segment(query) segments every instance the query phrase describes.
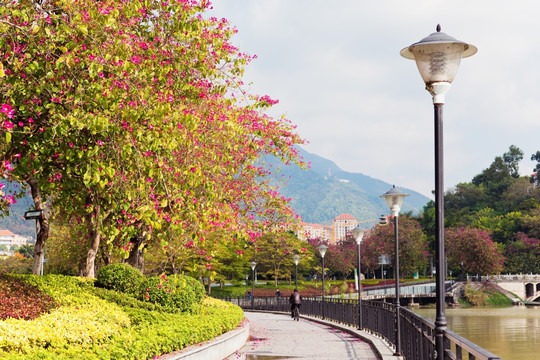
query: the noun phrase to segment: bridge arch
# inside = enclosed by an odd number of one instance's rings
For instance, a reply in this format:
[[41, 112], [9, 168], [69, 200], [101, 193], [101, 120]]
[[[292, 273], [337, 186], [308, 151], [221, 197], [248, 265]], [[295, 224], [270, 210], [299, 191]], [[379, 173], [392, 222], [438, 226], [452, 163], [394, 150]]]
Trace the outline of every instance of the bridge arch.
[[531, 283], [527, 283], [526, 285], [525, 283], [525, 288], [526, 298], [529, 298], [535, 295], [535, 284]]

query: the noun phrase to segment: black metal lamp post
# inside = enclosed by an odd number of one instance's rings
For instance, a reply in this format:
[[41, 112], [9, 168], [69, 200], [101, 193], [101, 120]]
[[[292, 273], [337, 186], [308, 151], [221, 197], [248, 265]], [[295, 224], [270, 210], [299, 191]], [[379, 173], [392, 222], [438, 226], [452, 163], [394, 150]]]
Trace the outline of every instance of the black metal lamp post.
[[[39, 209], [34, 209], [36, 210], [31, 210], [24, 213], [23, 218], [26, 220], [30, 220], [35, 219], [36, 227], [36, 240], [37, 242], [39, 220], [43, 218], [43, 210]], [[44, 265], [45, 260], [44, 247], [43, 250], [41, 254], [40, 264], [40, 275], [43, 275]]]
[[400, 321], [400, 288], [399, 281], [400, 277], [399, 268], [399, 247], [398, 224], [398, 216], [405, 197], [409, 195], [397, 190], [395, 186], [380, 197], [384, 197], [394, 217], [395, 231], [395, 302], [394, 300], [395, 308], [395, 334], [396, 356], [401, 356]]
[[255, 272], [256, 262], [251, 262], [252, 276], [252, 286], [251, 303], [251, 308], [253, 311], [254, 307], [254, 292], [255, 276]]
[[433, 96], [434, 111], [435, 153], [435, 210], [436, 252], [436, 266], [438, 270], [436, 274], [436, 318], [435, 322], [436, 350], [436, 360], [444, 359], [444, 346], [443, 339], [447, 324], [445, 313], [445, 298], [444, 294], [445, 268], [444, 235], [444, 194], [443, 181], [444, 177], [443, 156], [443, 107], [445, 100], [445, 94], [450, 90], [452, 82], [457, 72], [461, 59], [474, 55], [477, 51], [477, 47], [458, 40], [441, 32], [440, 25], [437, 25], [436, 32], [421, 40], [401, 50], [400, 54], [407, 59], [415, 60], [416, 64], [429, 92]]
[[297, 269], [300, 258], [300, 256], [296, 254], [294, 255], [293, 256], [293, 260], [295, 264], [295, 289], [298, 289], [298, 274]]
[[324, 257], [328, 247], [323, 244], [322, 244], [317, 247], [317, 248], [322, 258], [322, 317], [324, 320], [325, 316], [325, 272]]
[[360, 245], [363, 237], [366, 231], [358, 226], [351, 231], [357, 243], [358, 247], [358, 304], [358, 328], [361, 329], [363, 328], [362, 316], [361, 289], [361, 253], [361, 249]]

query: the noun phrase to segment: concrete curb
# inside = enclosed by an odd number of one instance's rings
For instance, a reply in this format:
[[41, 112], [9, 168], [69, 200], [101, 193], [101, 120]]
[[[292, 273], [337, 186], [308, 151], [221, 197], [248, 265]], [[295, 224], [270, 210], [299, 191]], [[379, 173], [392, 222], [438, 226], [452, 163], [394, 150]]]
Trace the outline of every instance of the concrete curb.
[[202, 359], [209, 360], [221, 360], [226, 358], [244, 346], [249, 336], [250, 324], [245, 318], [237, 328], [206, 342], [194, 345], [173, 353], [163, 355], [157, 359], [162, 360], [198, 360]]
[[[354, 335], [371, 344], [381, 360], [403, 360], [403, 357], [394, 355], [394, 347], [381, 338], [369, 333], [365, 331], [359, 330], [353, 327], [337, 323], [303, 315], [300, 315], [301, 318], [310, 321], [326, 325]], [[256, 311], [258, 312], [262, 312], [280, 314], [284, 314], [283, 312], [271, 311]], [[244, 311], [250, 311], [245, 309], [244, 309]]]

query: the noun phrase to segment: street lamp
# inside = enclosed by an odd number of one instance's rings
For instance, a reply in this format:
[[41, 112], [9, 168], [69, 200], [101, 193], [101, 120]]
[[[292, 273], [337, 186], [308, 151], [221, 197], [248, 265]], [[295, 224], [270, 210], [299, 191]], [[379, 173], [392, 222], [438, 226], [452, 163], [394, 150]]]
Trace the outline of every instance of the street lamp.
[[252, 273], [252, 289], [251, 304], [251, 308], [253, 311], [254, 305], [254, 290], [255, 276], [255, 272], [256, 262], [252, 261], [250, 265], [251, 265]]
[[400, 54], [407, 59], [415, 60], [422, 78], [426, 84], [426, 88], [433, 97], [434, 111], [435, 153], [435, 220], [437, 269], [436, 278], [436, 318], [435, 322], [436, 350], [436, 359], [444, 359], [444, 332], [448, 326], [445, 314], [445, 305], [444, 286], [445, 276], [444, 271], [445, 267], [444, 236], [444, 194], [443, 181], [444, 177], [443, 156], [443, 107], [445, 100], [445, 95], [449, 90], [459, 67], [461, 59], [474, 55], [478, 51], [475, 46], [458, 40], [441, 32], [440, 25], [437, 25], [436, 32], [421, 40], [401, 50]]
[[380, 197], [386, 198], [385, 199], [394, 217], [395, 231], [395, 302], [394, 300], [395, 308], [395, 333], [396, 357], [401, 355], [400, 326], [400, 290], [399, 281], [400, 277], [399, 268], [399, 247], [398, 224], [398, 216], [405, 197], [409, 195], [397, 190], [395, 186]]
[[325, 316], [325, 273], [324, 269], [325, 269], [324, 261], [324, 257], [328, 247], [323, 244], [322, 244], [317, 247], [317, 248], [322, 258], [322, 317], [324, 320]]
[[294, 255], [293, 256], [293, 260], [295, 264], [295, 288], [298, 289], [298, 275], [297, 268], [300, 258], [300, 256], [296, 254]]
[[357, 226], [351, 231], [356, 241], [358, 246], [358, 304], [358, 328], [361, 329], [363, 328], [362, 318], [361, 297], [361, 275], [360, 277], [361, 271], [361, 250], [360, 245], [363, 237], [366, 231]]
[[248, 284], [249, 274], [247, 274], [245, 275], [246, 287], [246, 294], [248, 291]]

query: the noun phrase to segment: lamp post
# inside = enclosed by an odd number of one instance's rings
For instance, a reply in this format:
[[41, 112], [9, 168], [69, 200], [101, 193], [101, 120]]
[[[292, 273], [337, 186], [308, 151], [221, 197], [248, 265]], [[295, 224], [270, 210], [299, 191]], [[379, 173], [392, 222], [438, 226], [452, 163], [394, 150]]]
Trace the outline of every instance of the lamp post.
[[295, 289], [298, 289], [298, 284], [297, 279], [298, 281], [298, 275], [297, 268], [300, 258], [300, 256], [296, 254], [294, 255], [293, 256], [293, 260], [295, 264]]
[[246, 282], [246, 294], [248, 291], [248, 284], [249, 274], [246, 274], [245, 278]]
[[254, 290], [255, 276], [255, 272], [256, 262], [252, 261], [250, 265], [251, 265], [252, 273], [252, 287], [251, 304], [251, 308], [253, 311], [254, 305]]
[[357, 226], [351, 231], [357, 243], [358, 247], [358, 304], [358, 328], [361, 329], [363, 328], [362, 316], [361, 291], [361, 249], [360, 245], [363, 237], [366, 231]]
[[322, 317], [324, 320], [325, 316], [325, 274], [324, 268], [325, 270], [324, 261], [324, 257], [328, 247], [323, 244], [322, 244], [317, 247], [317, 248], [322, 258]]
[[395, 334], [396, 356], [401, 356], [400, 324], [400, 290], [399, 281], [400, 277], [399, 268], [399, 247], [398, 224], [398, 216], [405, 197], [409, 195], [397, 190], [394, 185], [392, 189], [381, 195], [386, 201], [394, 217], [395, 233], [395, 302], [394, 300], [395, 308]]
[[452, 82], [457, 72], [461, 59], [474, 55], [477, 51], [477, 47], [458, 40], [441, 32], [440, 25], [437, 25], [436, 32], [417, 42], [401, 50], [400, 54], [404, 57], [415, 61], [422, 78], [426, 85], [426, 89], [432, 95], [434, 107], [435, 162], [435, 221], [436, 243], [436, 265], [438, 270], [436, 274], [436, 303], [435, 338], [436, 360], [444, 359], [444, 344], [443, 339], [447, 324], [445, 309], [444, 283], [445, 279], [444, 225], [444, 194], [443, 181], [444, 177], [443, 156], [443, 107], [445, 100], [445, 94], [450, 90]]
[[[27, 220], [35, 219], [36, 229], [36, 243], [37, 241], [39, 220], [43, 218], [43, 210], [39, 209], [34, 209], [36, 210], [31, 210], [24, 213], [23, 217], [26, 221]], [[40, 275], [43, 275], [44, 266], [44, 262], [46, 261], [44, 257], [44, 246], [41, 254], [40, 257]]]

